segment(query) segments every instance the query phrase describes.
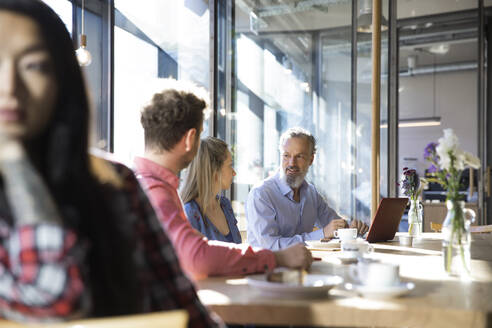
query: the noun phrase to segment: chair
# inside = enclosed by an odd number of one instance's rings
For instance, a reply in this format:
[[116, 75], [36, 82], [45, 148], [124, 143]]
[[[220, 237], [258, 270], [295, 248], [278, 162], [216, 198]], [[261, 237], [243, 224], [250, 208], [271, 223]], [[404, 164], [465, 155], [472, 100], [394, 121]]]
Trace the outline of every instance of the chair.
[[167, 311], [136, 315], [112, 317], [92, 319], [84, 319], [57, 323], [41, 324], [22, 324], [5, 321], [0, 321], [0, 326], [3, 328], [56, 328], [187, 328], [188, 314], [185, 310], [175, 310], [173, 311]]
[[441, 232], [442, 228], [442, 224], [431, 222], [430, 223], [430, 229], [434, 232]]

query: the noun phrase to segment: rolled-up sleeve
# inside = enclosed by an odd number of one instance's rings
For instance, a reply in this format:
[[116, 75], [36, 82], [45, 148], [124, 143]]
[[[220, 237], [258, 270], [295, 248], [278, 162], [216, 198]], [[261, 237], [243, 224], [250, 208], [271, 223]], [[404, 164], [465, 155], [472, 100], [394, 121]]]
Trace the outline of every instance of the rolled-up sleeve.
[[248, 229], [248, 242], [253, 246], [261, 247], [273, 250], [278, 250], [298, 243], [302, 243], [306, 240], [317, 239], [323, 238], [323, 232], [318, 230], [316, 231], [302, 233], [287, 237], [281, 235], [281, 231], [277, 216], [278, 214], [272, 204], [272, 200], [269, 199], [268, 194], [259, 189], [255, 188], [250, 193], [247, 198], [246, 209]]
[[82, 312], [82, 300], [84, 285], [80, 270], [87, 248], [78, 243], [75, 233], [58, 225], [50, 224], [15, 226], [6, 234], [2, 236], [0, 248], [0, 315], [7, 318], [27, 320], [32, 317], [37, 320], [63, 318]]

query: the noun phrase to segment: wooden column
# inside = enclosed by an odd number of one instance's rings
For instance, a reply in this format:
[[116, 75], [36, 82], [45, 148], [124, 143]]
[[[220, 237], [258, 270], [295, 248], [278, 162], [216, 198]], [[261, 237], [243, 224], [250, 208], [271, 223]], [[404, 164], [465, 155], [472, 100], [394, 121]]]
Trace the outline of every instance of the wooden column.
[[380, 187], [380, 93], [381, 59], [381, 0], [373, 0], [372, 25], [372, 86], [371, 90], [372, 106], [372, 126], [371, 141], [372, 145], [371, 164], [371, 182], [372, 188], [371, 192], [372, 196], [371, 205], [371, 220], [373, 219], [379, 203]]

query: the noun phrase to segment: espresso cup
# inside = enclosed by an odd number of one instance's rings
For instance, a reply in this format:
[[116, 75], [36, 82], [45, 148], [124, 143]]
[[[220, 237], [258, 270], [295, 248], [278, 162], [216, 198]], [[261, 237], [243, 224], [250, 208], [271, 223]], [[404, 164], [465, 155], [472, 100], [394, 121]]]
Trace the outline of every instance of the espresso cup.
[[362, 257], [365, 255], [374, 251], [374, 247], [364, 240], [347, 240], [341, 242], [341, 251], [349, 256], [356, 257]]
[[357, 237], [357, 229], [355, 228], [344, 228], [342, 229], [338, 229], [335, 231], [334, 232], [334, 237], [340, 239], [340, 241], [355, 240]]
[[396, 264], [387, 263], [370, 261], [359, 261], [356, 266], [351, 267], [350, 276], [351, 274], [352, 278], [361, 284], [366, 286], [383, 287], [395, 286], [400, 283], [399, 276], [399, 266]]

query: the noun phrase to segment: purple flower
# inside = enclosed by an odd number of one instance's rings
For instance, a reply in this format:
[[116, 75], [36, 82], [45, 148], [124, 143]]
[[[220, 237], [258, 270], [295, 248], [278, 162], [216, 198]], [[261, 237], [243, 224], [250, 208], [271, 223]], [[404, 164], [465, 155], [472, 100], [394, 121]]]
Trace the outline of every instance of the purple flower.
[[400, 185], [403, 192], [407, 197], [415, 198], [417, 195], [418, 190], [420, 186], [420, 180], [418, 174], [415, 169], [409, 169], [405, 167], [403, 170], [403, 176], [401, 181], [401, 185]]
[[425, 147], [424, 152], [424, 159], [429, 160], [434, 159], [437, 155], [436, 148], [438, 145], [438, 143], [432, 142], [431, 142]]
[[430, 167], [427, 170], [427, 172], [432, 173], [434, 173], [438, 171], [437, 167], [433, 164], [437, 164], [439, 161], [439, 157], [437, 154], [436, 148], [438, 144], [439, 143], [431, 142], [425, 147], [424, 152], [424, 156], [423, 154], [424, 159], [432, 163]]
[[434, 173], [438, 171], [437, 167], [433, 164], [431, 164], [427, 170], [428, 173]]

